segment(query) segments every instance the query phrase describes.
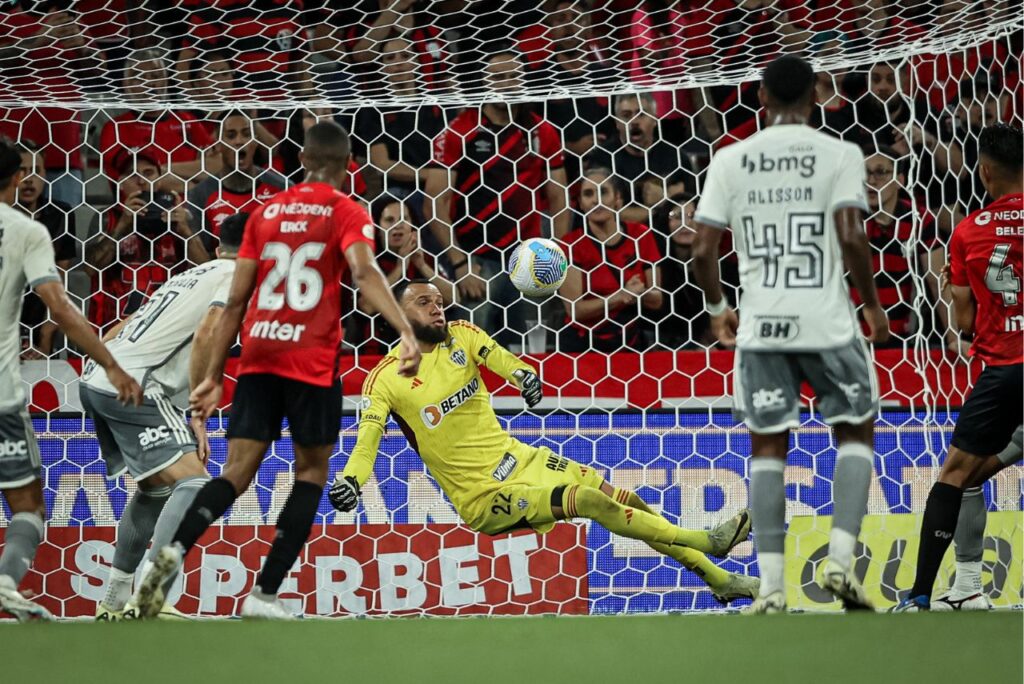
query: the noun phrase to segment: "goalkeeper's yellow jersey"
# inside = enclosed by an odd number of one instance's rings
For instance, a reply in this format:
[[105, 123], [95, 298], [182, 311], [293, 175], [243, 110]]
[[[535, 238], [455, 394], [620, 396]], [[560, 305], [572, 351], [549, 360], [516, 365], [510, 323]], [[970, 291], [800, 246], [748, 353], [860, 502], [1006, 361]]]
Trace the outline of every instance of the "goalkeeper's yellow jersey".
[[501, 469], [510, 460], [504, 458], [506, 453], [518, 452], [523, 445], [500, 426], [490, 402], [490, 396], [478, 368], [484, 366], [509, 381], [516, 370], [535, 370], [499, 345], [482, 330], [465, 321], [453, 321], [448, 325], [449, 339], [423, 355], [418, 374], [413, 378], [398, 376], [398, 348], [392, 349], [369, 374], [364, 383], [357, 443], [344, 469], [343, 476], [354, 476], [362, 487], [371, 474], [388, 416], [393, 416], [412, 447], [416, 451], [464, 520], [469, 523], [477, 514], [475, 504], [492, 489], [503, 486]]

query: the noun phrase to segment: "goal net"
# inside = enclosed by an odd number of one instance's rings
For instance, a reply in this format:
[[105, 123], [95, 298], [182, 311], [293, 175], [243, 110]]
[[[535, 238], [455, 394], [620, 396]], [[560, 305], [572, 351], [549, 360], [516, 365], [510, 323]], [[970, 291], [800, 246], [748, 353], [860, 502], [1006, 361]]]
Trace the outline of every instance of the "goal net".
[[[600, 470], [614, 486], [634, 489], [654, 509], [681, 526], [706, 529], [748, 505], [749, 434], [730, 416], [733, 352], [716, 346], [692, 272], [692, 216], [708, 162], [717, 151], [758, 131], [764, 122], [757, 95], [760, 70], [774, 55], [803, 54], [818, 71], [814, 125], [864, 148], [870, 213], [865, 217], [879, 293], [893, 323], [893, 341], [873, 351], [884, 405], [877, 426], [875, 470], [856, 568], [878, 606], [893, 605], [912, 584], [921, 511], [978, 363], [966, 357], [967, 342], [953, 333], [937, 280], [953, 226], [989, 201], [976, 178], [978, 133], [986, 123], [1023, 121], [1021, 8], [1007, 0], [742, 0], [483, 2], [222, 0], [127, 3], [116, 0], [7, 2], [0, 17], [0, 133], [23, 145], [26, 177], [16, 206], [48, 227], [69, 293], [99, 331], [107, 331], [138, 309], [167, 278], [212, 257], [223, 220], [257, 209], [280, 189], [303, 178], [298, 154], [307, 127], [331, 117], [351, 131], [353, 156], [348, 191], [369, 208], [377, 230], [378, 264], [391, 281], [428, 277], [447, 297], [449, 318], [468, 318], [538, 367], [546, 398], [527, 412], [516, 389], [486, 371], [484, 380], [511, 435]], [[547, 536], [525, 531], [490, 538], [468, 530], [393, 422], [357, 512], [337, 514], [324, 498], [310, 541], [281, 591], [294, 610], [320, 616], [593, 613], [710, 610], [718, 607], [701, 579], [642, 544], [612, 536], [597, 524], [561, 523]], [[82, 360], [30, 294], [21, 312], [22, 376], [39, 441], [49, 520], [45, 541], [25, 582], [57, 616], [92, 616], [110, 567], [117, 521], [137, 486], [127, 477], [107, 479], [91, 421], [84, 417], [77, 393]], [[256, 481], [192, 553], [174, 595], [179, 610], [200, 615], [236, 614], [274, 537], [274, 523], [292, 483], [292, 447], [288, 431], [269, 453]], [[839, 610], [813, 583], [828, 542], [836, 450], [810, 395], [787, 467], [787, 587], [790, 607]], [[985, 591], [997, 607], [1021, 603], [1021, 468], [1013, 465], [986, 485]], [[346, 285], [342, 374], [346, 411], [330, 476], [341, 469], [354, 445], [361, 384], [395, 337]], [[524, 299], [503, 271], [510, 247], [537, 235], [559, 239], [570, 258], [571, 276], [559, 293], [543, 300]], [[211, 421], [211, 474], [218, 474], [225, 460], [227, 411]], [[729, 571], [757, 574], [753, 545], [747, 541], [720, 564]], [[727, 239], [720, 259], [728, 298], [735, 303], [738, 289], [736, 255]], [[0, 506], [0, 539], [11, 512]], [[952, 552], [938, 581], [948, 582]]]

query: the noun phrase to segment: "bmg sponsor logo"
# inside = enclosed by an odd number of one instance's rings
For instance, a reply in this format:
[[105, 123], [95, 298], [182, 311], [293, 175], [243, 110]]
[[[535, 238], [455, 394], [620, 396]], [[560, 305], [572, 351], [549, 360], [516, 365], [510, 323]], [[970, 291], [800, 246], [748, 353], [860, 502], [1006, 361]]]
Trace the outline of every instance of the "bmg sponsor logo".
[[793, 171], [799, 172], [801, 178], [810, 178], [815, 175], [816, 155], [812, 153], [773, 156], [766, 156], [763, 152], [758, 154], [756, 159], [744, 154], [741, 160], [741, 165], [749, 174], [762, 173], [781, 173]]

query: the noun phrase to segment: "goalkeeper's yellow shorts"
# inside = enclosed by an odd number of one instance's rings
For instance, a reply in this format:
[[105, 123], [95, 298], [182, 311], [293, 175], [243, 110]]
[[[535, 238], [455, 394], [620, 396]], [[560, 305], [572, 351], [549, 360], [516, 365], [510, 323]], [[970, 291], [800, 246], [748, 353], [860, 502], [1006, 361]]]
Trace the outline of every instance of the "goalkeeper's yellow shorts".
[[531, 528], [540, 533], [546, 533], [552, 529], [556, 521], [552, 511], [551, 500], [553, 489], [576, 484], [600, 489], [604, 481], [603, 475], [598, 471], [557, 454], [545, 447], [531, 447], [519, 442], [507, 456], [514, 457], [518, 462], [512, 475], [504, 486], [491, 489], [473, 505], [480, 510], [467, 524], [473, 529], [485, 534], [494, 535], [520, 529]]

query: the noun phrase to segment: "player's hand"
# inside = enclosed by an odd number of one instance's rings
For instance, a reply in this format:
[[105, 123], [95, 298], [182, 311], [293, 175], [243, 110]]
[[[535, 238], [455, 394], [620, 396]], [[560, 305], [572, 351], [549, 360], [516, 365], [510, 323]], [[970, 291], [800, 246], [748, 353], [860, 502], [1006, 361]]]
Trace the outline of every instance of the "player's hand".
[[209, 441], [206, 426], [206, 421], [202, 419], [199, 415], [193, 413], [190, 418], [190, 425], [197, 442], [197, 455], [204, 466], [207, 464], [210, 453]]
[[890, 334], [889, 320], [885, 311], [882, 307], [877, 305], [872, 307], [864, 307], [863, 312], [864, 318], [868, 325], [870, 332], [868, 337], [868, 341], [876, 344], [888, 341]]
[[951, 272], [949, 264], [945, 264], [940, 273], [940, 291], [945, 295], [949, 296], [949, 292], [951, 285]]
[[143, 396], [142, 388], [135, 379], [128, 374], [119, 365], [115, 364], [110, 368], [106, 370], [107, 378], [117, 392], [118, 400], [124, 405], [140, 406], [142, 404]]
[[353, 476], [349, 476], [342, 478], [340, 474], [328, 491], [328, 496], [335, 509], [342, 512], [352, 512], [357, 506], [360, 494], [360, 489], [357, 481]]
[[206, 378], [194, 389], [190, 395], [190, 408], [194, 416], [197, 416], [204, 421], [210, 417], [219, 405], [223, 392], [223, 387], [222, 382], [216, 382], [210, 378]]
[[399, 364], [398, 374], [405, 377], [414, 377], [418, 371], [421, 360], [421, 354], [418, 343], [411, 332], [404, 332], [401, 336], [399, 348]]
[[[478, 301], [484, 299], [486, 295], [486, 281], [479, 276], [480, 270], [478, 266], [474, 265], [472, 269], [465, 271], [464, 275], [457, 277], [457, 285], [459, 292], [463, 299], [470, 301]], [[456, 270], [456, 274], [466, 269], [465, 265]]]
[[540, 402], [543, 396], [543, 387], [536, 373], [524, 369], [520, 369], [513, 372], [513, 376], [517, 382], [522, 396], [528, 407], [532, 408]]
[[738, 317], [735, 311], [731, 307], [727, 307], [725, 311], [720, 315], [711, 317], [711, 326], [712, 330], [720, 344], [730, 348], [735, 346], [738, 327]]

